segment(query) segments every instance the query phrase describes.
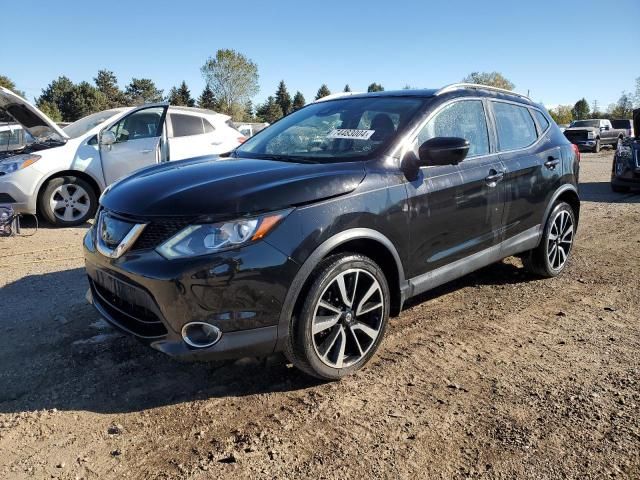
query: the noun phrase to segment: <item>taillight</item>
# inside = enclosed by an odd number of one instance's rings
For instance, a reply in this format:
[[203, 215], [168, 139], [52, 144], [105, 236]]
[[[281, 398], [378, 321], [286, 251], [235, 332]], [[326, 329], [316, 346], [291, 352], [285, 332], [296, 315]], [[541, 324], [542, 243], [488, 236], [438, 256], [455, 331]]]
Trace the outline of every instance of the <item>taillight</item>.
[[245, 142], [247, 139], [247, 137], [243, 136], [239, 136], [241, 137], [237, 137], [238, 142], [241, 143]]
[[572, 144], [572, 148], [573, 148], [576, 159], [577, 162], [579, 163], [581, 159], [581, 157], [579, 149], [577, 145], [576, 144]]

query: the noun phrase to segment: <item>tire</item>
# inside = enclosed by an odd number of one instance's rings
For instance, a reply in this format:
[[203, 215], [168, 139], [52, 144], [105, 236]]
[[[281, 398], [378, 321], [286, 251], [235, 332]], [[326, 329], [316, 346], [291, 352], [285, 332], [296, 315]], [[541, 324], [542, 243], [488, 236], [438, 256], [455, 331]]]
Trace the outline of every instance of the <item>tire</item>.
[[593, 152], [595, 153], [599, 153], [601, 149], [601, 144], [600, 139], [597, 139], [596, 142], [595, 147], [594, 145]]
[[388, 284], [384, 273], [374, 261], [367, 257], [359, 254], [344, 253], [328, 257], [317, 266], [310, 279], [310, 286], [304, 301], [292, 320], [284, 353], [294, 366], [312, 376], [325, 380], [337, 380], [362, 368], [374, 355], [382, 340], [389, 319], [390, 297]]
[[620, 193], [628, 193], [630, 190], [630, 188], [625, 186], [620, 186], [613, 184], [611, 184], [611, 188], [613, 192]]
[[93, 187], [83, 179], [73, 176], [64, 176], [54, 178], [48, 181], [38, 201], [38, 210], [47, 222], [56, 227], [69, 227], [83, 224], [95, 215], [98, 202], [97, 195]]
[[523, 258], [524, 267], [531, 273], [544, 278], [550, 278], [559, 275], [566, 267], [573, 246], [576, 224], [574, 211], [567, 202], [558, 202], [553, 208], [544, 228], [542, 240], [539, 245]]

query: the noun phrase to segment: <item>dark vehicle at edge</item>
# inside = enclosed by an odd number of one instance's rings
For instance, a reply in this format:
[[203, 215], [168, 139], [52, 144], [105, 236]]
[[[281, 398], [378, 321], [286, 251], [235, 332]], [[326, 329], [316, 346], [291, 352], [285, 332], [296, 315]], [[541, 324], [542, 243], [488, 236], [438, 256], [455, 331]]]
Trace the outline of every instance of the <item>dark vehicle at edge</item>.
[[520, 255], [529, 271], [544, 277], [556, 276], [565, 269], [578, 222], [580, 204], [577, 188], [580, 156], [543, 108], [521, 95], [493, 88], [463, 84], [440, 89], [360, 94], [312, 103], [273, 124], [221, 159], [211, 156], [147, 168], [113, 185], [102, 196], [96, 222], [83, 240], [92, 304], [109, 322], [160, 351], [177, 358], [197, 360], [266, 355], [283, 350], [294, 365], [313, 376], [334, 380], [361, 368], [372, 357], [382, 340], [389, 316], [398, 315], [407, 299], [511, 255]]
[[640, 136], [640, 109], [633, 110], [633, 130], [637, 136], [631, 138], [627, 138], [616, 150], [613, 160], [611, 178], [611, 187], [613, 191], [621, 193], [629, 192], [631, 188], [640, 188]]

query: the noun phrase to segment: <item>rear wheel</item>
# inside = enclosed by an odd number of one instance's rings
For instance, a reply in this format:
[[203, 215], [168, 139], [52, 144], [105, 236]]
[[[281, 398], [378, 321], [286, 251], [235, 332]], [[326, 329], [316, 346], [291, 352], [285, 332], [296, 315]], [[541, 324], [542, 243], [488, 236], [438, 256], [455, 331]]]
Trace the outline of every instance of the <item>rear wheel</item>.
[[326, 259], [315, 270], [310, 288], [303, 303], [292, 324], [285, 353], [294, 366], [313, 376], [327, 380], [335, 380], [356, 371], [365, 365], [375, 353], [383, 337], [389, 315], [390, 294], [385, 275], [377, 264], [367, 257], [355, 254], [340, 254]]
[[73, 176], [64, 176], [51, 179], [46, 185], [39, 199], [39, 211], [48, 222], [57, 227], [67, 227], [81, 225], [91, 218], [95, 213], [97, 205], [97, 196], [92, 186], [83, 179]]
[[528, 255], [524, 255], [523, 262], [526, 269], [537, 275], [548, 278], [557, 276], [565, 269], [573, 244], [576, 225], [574, 212], [570, 205], [565, 202], [559, 202], [554, 207], [546, 223], [542, 239], [538, 247], [530, 251]]

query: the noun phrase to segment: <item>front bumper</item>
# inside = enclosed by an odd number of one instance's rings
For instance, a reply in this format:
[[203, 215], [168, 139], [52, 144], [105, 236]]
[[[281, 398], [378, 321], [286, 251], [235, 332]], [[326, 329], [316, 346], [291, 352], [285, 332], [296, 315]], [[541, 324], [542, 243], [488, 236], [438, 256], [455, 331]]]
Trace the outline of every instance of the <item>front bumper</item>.
[[640, 150], [635, 149], [630, 157], [619, 157], [618, 154], [615, 154], [612, 168], [611, 183], [617, 186], [629, 186], [640, 185]]
[[587, 140], [571, 141], [580, 148], [584, 148], [593, 149], [596, 145], [596, 141], [595, 139], [593, 140]]
[[15, 211], [18, 213], [36, 214], [37, 186], [37, 175], [34, 175], [34, 169], [28, 168], [0, 176], [0, 203], [10, 203]]
[[[278, 335], [277, 326], [285, 297], [299, 266], [264, 240], [239, 249], [192, 259], [168, 260], [152, 250], [131, 251], [118, 259], [110, 259], [96, 251], [92, 229], [86, 235], [84, 241], [85, 264], [89, 280], [91, 302], [102, 317], [119, 329], [136, 337], [153, 348], [178, 359], [207, 361], [218, 359], [268, 355], [274, 351]], [[185, 343], [181, 335], [182, 327], [192, 321], [207, 322], [223, 331], [220, 340], [209, 348], [194, 348]]]

